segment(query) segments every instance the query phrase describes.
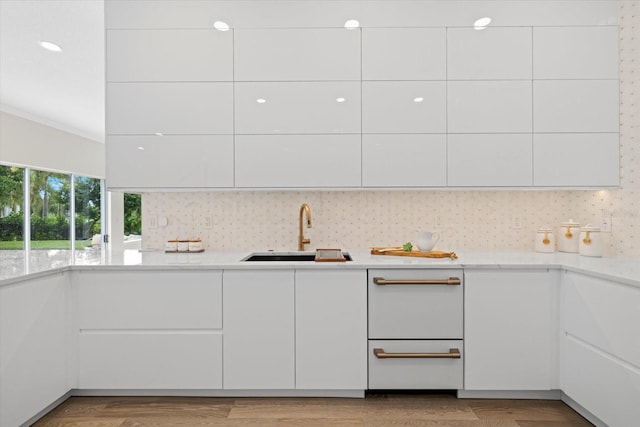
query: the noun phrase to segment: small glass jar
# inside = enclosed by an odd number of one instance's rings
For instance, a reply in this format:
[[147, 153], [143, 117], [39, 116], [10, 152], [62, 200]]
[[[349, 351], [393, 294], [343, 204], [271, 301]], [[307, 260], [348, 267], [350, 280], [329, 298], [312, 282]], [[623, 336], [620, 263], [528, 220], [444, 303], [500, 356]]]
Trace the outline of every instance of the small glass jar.
[[535, 245], [535, 251], [543, 253], [551, 253], [555, 252], [555, 237], [551, 227], [541, 227], [537, 232], [536, 236]]

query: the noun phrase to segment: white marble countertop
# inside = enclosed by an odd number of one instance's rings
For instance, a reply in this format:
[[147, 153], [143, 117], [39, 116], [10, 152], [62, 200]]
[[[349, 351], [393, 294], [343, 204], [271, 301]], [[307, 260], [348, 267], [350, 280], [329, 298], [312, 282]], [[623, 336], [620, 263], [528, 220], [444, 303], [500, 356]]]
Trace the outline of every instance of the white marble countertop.
[[458, 253], [458, 260], [372, 255], [365, 251], [348, 251], [354, 260], [344, 263], [320, 263], [300, 261], [288, 262], [246, 262], [242, 260], [253, 251], [220, 252], [210, 251], [202, 253], [175, 253], [167, 254], [161, 251], [140, 252], [136, 250], [127, 250], [103, 256], [82, 254], [72, 257], [69, 251], [31, 251], [28, 266], [23, 257], [15, 256], [11, 259], [3, 258], [0, 273], [0, 286], [57, 271], [72, 269], [110, 270], [119, 269], [133, 270], [182, 269], [271, 269], [294, 268], [314, 269], [431, 268], [478, 268], [482, 269], [543, 268], [562, 268], [566, 270], [584, 273], [621, 282], [640, 287], [640, 259], [611, 257], [595, 258], [566, 253], [557, 253], [547, 254], [532, 252], [468, 252]]

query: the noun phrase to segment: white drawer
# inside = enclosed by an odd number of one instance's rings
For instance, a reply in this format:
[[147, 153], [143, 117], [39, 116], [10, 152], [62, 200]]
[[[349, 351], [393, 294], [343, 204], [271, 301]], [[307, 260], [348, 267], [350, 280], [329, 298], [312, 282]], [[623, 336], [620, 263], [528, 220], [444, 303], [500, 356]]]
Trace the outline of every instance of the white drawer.
[[564, 327], [566, 332], [635, 366], [640, 366], [640, 324], [637, 320], [640, 316], [640, 292], [638, 288], [595, 277], [572, 273], [567, 273], [565, 278], [564, 295]]
[[[463, 340], [369, 340], [369, 389], [463, 389]], [[421, 353], [421, 357], [416, 357], [416, 353]], [[426, 353], [432, 357], [427, 357]]]
[[222, 334], [214, 332], [190, 333], [168, 333], [151, 331], [147, 333], [111, 333], [89, 332], [79, 334], [78, 373], [79, 388], [91, 389], [222, 389]]
[[[369, 316], [369, 339], [461, 339], [463, 335], [463, 271], [459, 269], [442, 269], [416, 270], [369, 270], [368, 286]], [[397, 281], [447, 281], [451, 278], [459, 279], [459, 284], [376, 284], [376, 278]]]
[[164, 271], [148, 272], [101, 271], [97, 272], [79, 272], [74, 278], [78, 287], [78, 329], [222, 329], [222, 271], [201, 272], [193, 271]]

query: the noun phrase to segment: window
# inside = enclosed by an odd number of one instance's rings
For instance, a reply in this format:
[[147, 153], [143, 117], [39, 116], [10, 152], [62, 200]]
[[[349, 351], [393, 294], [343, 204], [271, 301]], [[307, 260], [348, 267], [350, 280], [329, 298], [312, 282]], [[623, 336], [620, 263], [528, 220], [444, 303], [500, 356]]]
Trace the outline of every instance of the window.
[[24, 178], [24, 169], [11, 166], [0, 165], [0, 250], [24, 250], [24, 244], [23, 228], [24, 222], [23, 210], [24, 204], [24, 192], [23, 188]]
[[30, 170], [30, 201], [31, 213], [30, 218], [31, 250], [52, 249], [71, 249], [70, 238], [70, 175], [44, 171]]

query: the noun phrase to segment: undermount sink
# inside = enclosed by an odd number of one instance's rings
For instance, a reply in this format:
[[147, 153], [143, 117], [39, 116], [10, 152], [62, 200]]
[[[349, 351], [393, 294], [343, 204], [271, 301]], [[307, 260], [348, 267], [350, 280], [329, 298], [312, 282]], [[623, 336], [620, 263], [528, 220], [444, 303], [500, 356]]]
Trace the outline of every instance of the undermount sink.
[[[315, 261], [316, 253], [304, 252], [297, 253], [293, 252], [262, 252], [258, 253], [252, 253], [241, 261], [248, 262], [260, 261], [279, 262], [283, 262], [300, 261], [311, 262]], [[351, 256], [347, 253], [342, 253], [347, 261], [352, 261]]]

